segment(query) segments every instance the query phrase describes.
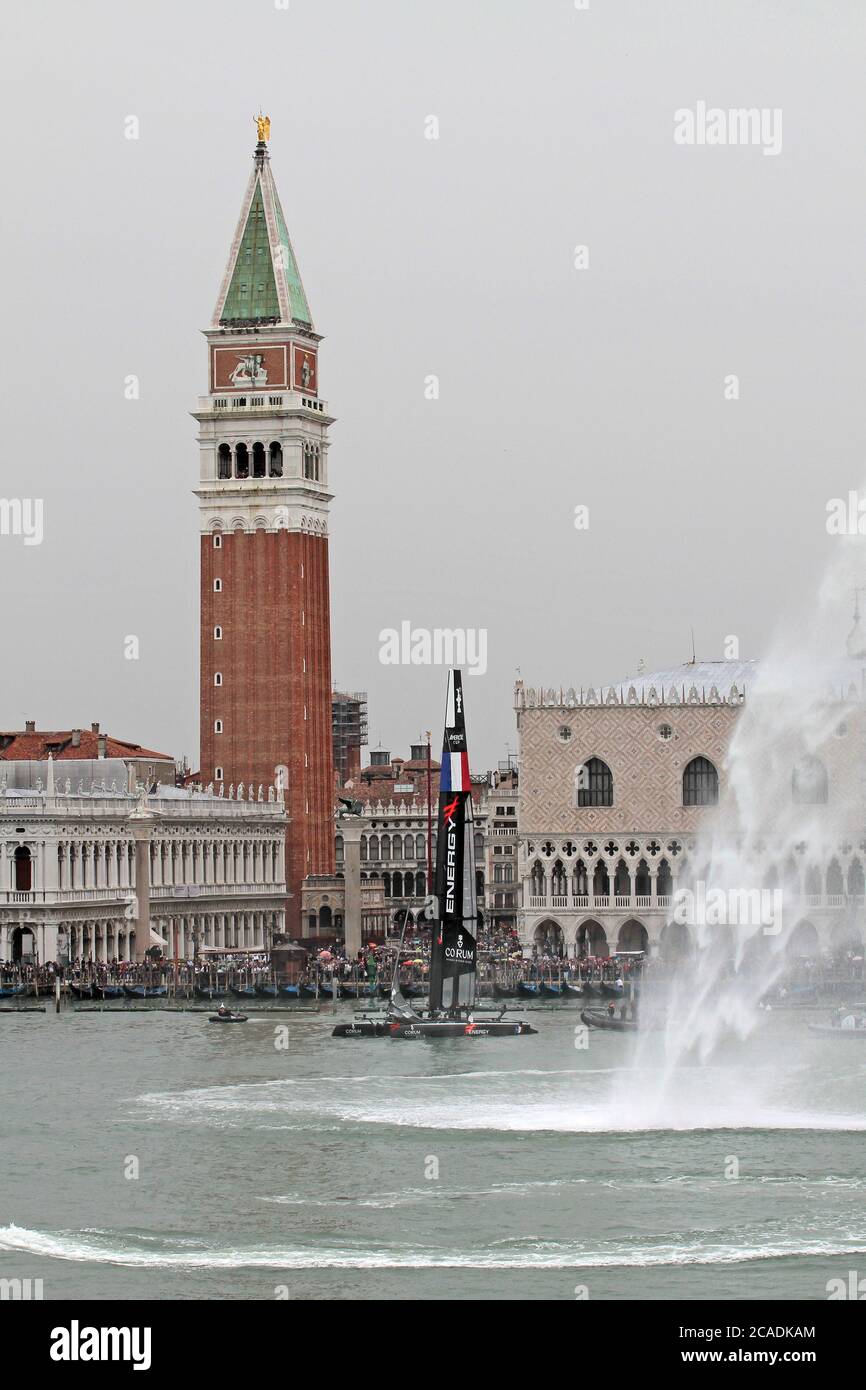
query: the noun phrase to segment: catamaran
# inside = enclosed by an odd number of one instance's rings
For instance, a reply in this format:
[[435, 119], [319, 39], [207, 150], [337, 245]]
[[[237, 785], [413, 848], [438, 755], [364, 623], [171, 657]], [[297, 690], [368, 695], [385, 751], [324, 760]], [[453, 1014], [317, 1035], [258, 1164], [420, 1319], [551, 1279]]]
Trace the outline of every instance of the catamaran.
[[395, 962], [388, 1008], [385, 1019], [363, 1018], [335, 1026], [334, 1037], [387, 1036], [396, 1039], [472, 1036], [511, 1036], [533, 1034], [538, 1031], [523, 1019], [507, 1018], [507, 1009], [481, 1010], [476, 1005], [477, 955], [477, 920], [473, 814], [461, 670], [452, 669], [448, 677], [444, 741], [439, 787], [438, 828], [434, 890], [429, 906], [432, 929], [428, 1008], [417, 1011], [403, 994], [399, 982], [400, 950]]

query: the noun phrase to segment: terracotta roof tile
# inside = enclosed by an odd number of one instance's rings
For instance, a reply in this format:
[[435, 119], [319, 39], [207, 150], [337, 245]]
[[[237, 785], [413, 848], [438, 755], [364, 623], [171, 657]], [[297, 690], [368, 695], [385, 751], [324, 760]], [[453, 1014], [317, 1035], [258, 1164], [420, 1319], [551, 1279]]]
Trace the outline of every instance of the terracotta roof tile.
[[80, 730], [80, 743], [73, 747], [71, 731], [0, 731], [0, 760], [45, 761], [50, 751], [56, 761], [98, 759], [100, 742], [104, 738], [104, 758], [147, 759], [174, 763], [174, 756], [147, 749], [137, 744], [87, 730]]

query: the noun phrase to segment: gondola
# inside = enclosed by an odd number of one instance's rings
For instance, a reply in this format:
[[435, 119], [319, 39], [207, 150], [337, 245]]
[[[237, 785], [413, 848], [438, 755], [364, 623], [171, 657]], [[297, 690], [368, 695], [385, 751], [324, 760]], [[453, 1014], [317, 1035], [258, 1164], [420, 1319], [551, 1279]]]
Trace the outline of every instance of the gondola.
[[584, 992], [589, 997], [599, 998], [603, 997], [604, 992], [600, 983], [595, 981], [588, 980], [584, 982]]
[[564, 988], [562, 984], [555, 984], [543, 981], [540, 986], [542, 996], [553, 998], [562, 998], [564, 995]]
[[509, 999], [518, 997], [518, 990], [515, 988], [504, 986], [494, 982], [493, 989], [493, 996], [497, 999]]
[[6, 986], [0, 987], [0, 998], [9, 998], [16, 997], [26, 992], [27, 986], [23, 984], [13, 986]]
[[103, 999], [119, 998], [123, 998], [123, 986], [112, 984], [105, 984], [107, 985], [97, 986], [97, 995]]
[[585, 988], [583, 984], [573, 984], [569, 982], [563, 982], [563, 994], [568, 997], [583, 997], [585, 992]]
[[304, 983], [299, 986], [300, 997], [308, 999], [315, 999], [319, 997], [319, 991], [317, 987]]
[[122, 986], [124, 995], [128, 998], [136, 999], [162, 997], [166, 995], [167, 991], [165, 986], [125, 985]]
[[610, 1015], [606, 1010], [596, 1009], [583, 1009], [581, 1013], [581, 1020], [586, 1026], [598, 1029], [625, 1032], [632, 1032], [637, 1031], [638, 1027], [637, 1021]]
[[410, 999], [419, 999], [426, 998], [428, 993], [428, 987], [420, 984], [408, 984], [401, 987], [404, 997]]
[[338, 982], [338, 997], [341, 999], [356, 1000], [358, 997], [358, 989], [354, 984]]
[[70, 982], [70, 990], [78, 999], [91, 999], [95, 997], [95, 988], [93, 984], [88, 984], [84, 985], [76, 984]]
[[600, 984], [603, 997], [622, 998], [624, 994], [624, 990], [622, 985], [604, 981]]
[[217, 1014], [209, 1016], [209, 1022], [214, 1023], [244, 1023], [248, 1021], [247, 1015], [232, 1011], [232, 1012], [224, 1014]]
[[233, 985], [229, 988], [231, 993], [235, 998], [256, 998], [256, 988], [252, 985], [237, 986]]
[[197, 998], [209, 1000], [226, 998], [228, 992], [226, 988], [195, 985], [195, 992]]
[[280, 993], [284, 996], [296, 999], [300, 998], [300, 988], [298, 984], [285, 984], [280, 987]]
[[523, 981], [519, 981], [517, 987], [517, 992], [519, 996], [538, 998], [540, 994], [540, 987], [537, 982]]
[[255, 988], [256, 996], [266, 998], [278, 998], [278, 989], [276, 985], [257, 985]]

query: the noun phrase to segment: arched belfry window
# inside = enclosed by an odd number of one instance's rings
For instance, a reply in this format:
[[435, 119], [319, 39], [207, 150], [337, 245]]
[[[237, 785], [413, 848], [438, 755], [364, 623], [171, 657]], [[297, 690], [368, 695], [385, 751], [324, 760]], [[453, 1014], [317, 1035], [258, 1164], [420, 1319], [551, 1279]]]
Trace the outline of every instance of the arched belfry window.
[[218, 452], [218, 479], [230, 479], [232, 475], [232, 464], [231, 449], [228, 444], [223, 443], [219, 445]]
[[585, 772], [584, 785], [578, 788], [578, 807], [608, 807], [613, 805], [613, 778], [609, 766], [599, 758], [592, 757], [584, 765]]
[[305, 478], [317, 481], [320, 481], [320, 450], [318, 445], [307, 443], [304, 447], [304, 474]]
[[795, 767], [792, 774], [792, 794], [794, 802], [800, 804], [826, 804], [828, 800], [828, 778], [825, 766], [817, 757], [810, 756], [801, 760]]
[[701, 756], [692, 759], [686, 766], [683, 773], [683, 806], [706, 806], [718, 804], [719, 782], [717, 770], [707, 758]]
[[266, 475], [266, 461], [264, 444], [258, 441], [253, 444], [253, 462], [252, 475], [256, 478], [264, 478]]
[[269, 475], [272, 477], [283, 477], [283, 460], [282, 445], [276, 441], [272, 441], [269, 446]]
[[246, 443], [237, 443], [235, 451], [235, 476], [239, 479], [247, 479], [249, 476], [249, 455]]

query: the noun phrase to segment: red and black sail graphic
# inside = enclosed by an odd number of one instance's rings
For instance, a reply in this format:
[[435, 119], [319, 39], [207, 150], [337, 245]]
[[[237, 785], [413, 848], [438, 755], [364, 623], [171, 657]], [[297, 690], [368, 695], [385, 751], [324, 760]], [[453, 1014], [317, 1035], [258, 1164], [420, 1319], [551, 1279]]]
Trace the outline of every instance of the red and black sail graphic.
[[436, 864], [434, 884], [435, 904], [430, 980], [430, 1007], [433, 1011], [464, 1009], [475, 1004], [477, 953], [475, 934], [477, 919], [475, 888], [474, 833], [461, 672], [453, 669], [449, 674], [442, 762], [440, 778]]

